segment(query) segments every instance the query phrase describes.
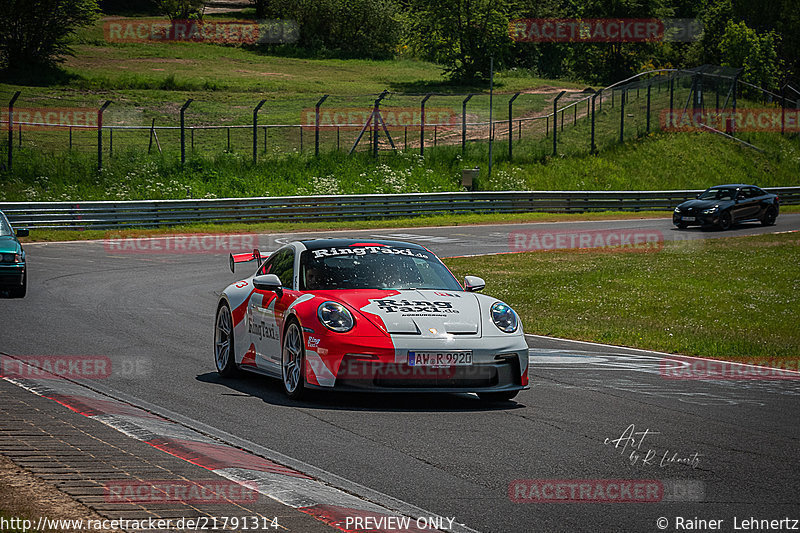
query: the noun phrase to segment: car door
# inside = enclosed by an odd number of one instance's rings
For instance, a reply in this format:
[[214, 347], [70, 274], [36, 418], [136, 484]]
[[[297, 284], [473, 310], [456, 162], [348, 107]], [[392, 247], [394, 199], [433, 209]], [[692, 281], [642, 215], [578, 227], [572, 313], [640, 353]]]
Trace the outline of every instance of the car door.
[[731, 210], [732, 217], [734, 222], [746, 218], [748, 207], [748, 197], [747, 188], [738, 188], [735, 198], [734, 196], [734, 204]]
[[[248, 330], [256, 352], [255, 359], [257, 367], [272, 373], [279, 373], [281, 348], [280, 343], [280, 327], [282, 321], [276, 312], [276, 305], [280, 314], [282, 306], [280, 300], [286, 297], [285, 291], [282, 295], [272, 291], [255, 290], [251, 297], [248, 309]], [[285, 290], [292, 290], [295, 254], [294, 247], [289, 246], [281, 249], [272, 254], [259, 270], [257, 275], [274, 274], [280, 279]]]
[[744, 187], [745, 196], [743, 213], [742, 218], [750, 219], [751, 218], [758, 218], [760, 209], [759, 204], [760, 200], [758, 191], [752, 187]]

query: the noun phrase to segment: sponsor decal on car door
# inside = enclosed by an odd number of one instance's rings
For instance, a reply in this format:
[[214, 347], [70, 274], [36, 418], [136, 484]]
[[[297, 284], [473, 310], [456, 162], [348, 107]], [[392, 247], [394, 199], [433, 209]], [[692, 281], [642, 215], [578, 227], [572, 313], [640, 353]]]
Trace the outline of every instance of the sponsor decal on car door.
[[275, 314], [275, 307], [278, 300], [276, 293], [265, 291], [255, 291], [251, 298], [248, 310], [248, 331], [252, 343], [256, 350], [256, 367], [266, 370], [275, 370], [279, 368], [280, 360], [280, 331]]

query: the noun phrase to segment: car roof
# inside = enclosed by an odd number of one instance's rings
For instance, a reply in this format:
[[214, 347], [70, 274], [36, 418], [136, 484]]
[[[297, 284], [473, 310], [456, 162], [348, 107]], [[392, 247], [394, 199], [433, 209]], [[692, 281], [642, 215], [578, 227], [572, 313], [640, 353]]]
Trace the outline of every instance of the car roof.
[[390, 240], [362, 238], [363, 239], [343, 238], [335, 239], [309, 239], [300, 241], [307, 249], [311, 250], [336, 247], [369, 246], [380, 246], [401, 247], [419, 250], [426, 250], [426, 248], [418, 244], [402, 241], [396, 241]]
[[709, 188], [711, 189], [724, 188], [731, 188], [752, 187], [756, 187], [755, 185], [743, 184], [728, 184], [724, 185], [719, 185], [711, 187]]

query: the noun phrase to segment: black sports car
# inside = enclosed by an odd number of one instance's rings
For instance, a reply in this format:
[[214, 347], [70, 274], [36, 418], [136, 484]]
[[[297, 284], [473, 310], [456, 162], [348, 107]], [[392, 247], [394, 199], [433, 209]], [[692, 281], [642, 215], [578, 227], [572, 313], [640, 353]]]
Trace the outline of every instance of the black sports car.
[[779, 213], [779, 199], [777, 195], [767, 192], [753, 185], [731, 184], [712, 187], [703, 192], [695, 199], [683, 202], [674, 209], [673, 216], [673, 224], [682, 229], [690, 225], [699, 225], [704, 227], [717, 226], [722, 230], [726, 230], [736, 223], [746, 221], [760, 221], [762, 225], [773, 225]]

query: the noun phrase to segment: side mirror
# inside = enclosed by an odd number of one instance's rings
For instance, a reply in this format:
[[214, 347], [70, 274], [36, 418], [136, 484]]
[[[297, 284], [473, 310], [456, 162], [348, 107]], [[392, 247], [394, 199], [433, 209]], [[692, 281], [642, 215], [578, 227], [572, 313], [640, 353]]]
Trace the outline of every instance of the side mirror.
[[261, 275], [253, 277], [253, 285], [255, 289], [259, 290], [275, 292], [279, 294], [282, 292], [282, 283], [276, 274], [266, 274], [265, 275]]
[[22, 229], [17, 229], [16, 232], [17, 237], [25, 237], [29, 236], [29, 230], [26, 228], [20, 228]]
[[465, 276], [464, 281], [464, 286], [466, 291], [471, 292], [475, 292], [480, 291], [485, 288], [485, 282], [482, 278], [475, 276]]

